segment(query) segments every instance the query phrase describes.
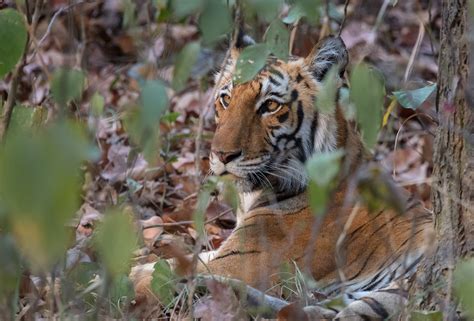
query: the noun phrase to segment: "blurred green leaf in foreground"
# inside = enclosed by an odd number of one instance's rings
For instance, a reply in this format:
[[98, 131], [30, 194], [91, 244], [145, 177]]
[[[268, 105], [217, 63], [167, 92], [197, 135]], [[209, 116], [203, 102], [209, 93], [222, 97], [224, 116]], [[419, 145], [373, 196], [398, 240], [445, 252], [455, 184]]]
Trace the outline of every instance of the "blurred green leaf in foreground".
[[88, 144], [82, 132], [74, 125], [68, 122], [33, 132], [29, 130], [15, 132], [10, 135], [5, 145], [0, 148], [0, 202], [5, 208], [7, 219], [8, 228], [13, 234], [22, 252], [28, 259], [33, 270], [50, 271], [53, 265], [58, 262], [68, 246], [68, 231], [65, 226], [74, 215], [79, 206], [79, 196], [81, 177], [80, 166], [83, 161], [90, 159], [94, 156], [93, 150]]

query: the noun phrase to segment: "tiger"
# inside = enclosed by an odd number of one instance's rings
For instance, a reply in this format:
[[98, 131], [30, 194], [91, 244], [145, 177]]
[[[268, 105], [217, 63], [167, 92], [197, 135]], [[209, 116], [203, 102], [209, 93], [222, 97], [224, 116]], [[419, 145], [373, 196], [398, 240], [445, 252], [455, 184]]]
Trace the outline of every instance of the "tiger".
[[[321, 317], [337, 320], [383, 320], [395, 318], [407, 303], [408, 294], [405, 286], [430, 247], [432, 224], [432, 215], [418, 200], [392, 184], [393, 192], [405, 200], [402, 214], [388, 205], [374, 212], [356, 198], [357, 190], [352, 184], [362, 170], [371, 164], [372, 156], [365, 146], [356, 125], [347, 117], [341, 102], [340, 92], [350, 56], [341, 37], [330, 36], [319, 41], [306, 57], [291, 56], [285, 61], [270, 54], [265, 65], [251, 81], [236, 84], [234, 77], [240, 53], [248, 46], [254, 44], [254, 39], [240, 31], [220, 71], [216, 74], [214, 104], [216, 127], [209, 155], [210, 169], [214, 175], [230, 178], [236, 185], [239, 196], [236, 225], [231, 234], [217, 250], [201, 256], [197, 266], [197, 273], [217, 275], [242, 281], [246, 284], [267, 293], [274, 293], [282, 282], [282, 266], [293, 267], [293, 272], [299, 269], [317, 281], [319, 294], [327, 298], [342, 296], [345, 308], [321, 308]], [[337, 183], [323, 214], [316, 216], [310, 205], [309, 178], [304, 163], [315, 155], [337, 151], [344, 151]], [[337, 87], [333, 109], [323, 111], [315, 107], [315, 103], [324, 88], [324, 81], [329, 74], [335, 75]], [[133, 273], [137, 279], [139, 272]]]
[[[273, 289], [281, 280], [279, 276], [283, 262], [305, 269], [321, 286], [320, 291], [329, 297], [342, 293], [347, 304], [344, 309], [334, 311], [336, 320], [384, 320], [394, 317], [407, 301], [407, 293], [401, 284], [412, 276], [428, 248], [432, 223], [431, 213], [421, 203], [397, 186], [393, 192], [402, 195], [405, 201], [402, 216], [390, 207], [384, 207], [373, 214], [366, 205], [354, 201], [348, 205], [347, 194], [356, 193], [350, 183], [358, 171], [371, 162], [371, 155], [366, 149], [356, 125], [347, 118], [337, 94], [334, 108], [328, 111], [315, 108], [315, 102], [323, 89], [324, 78], [335, 71], [339, 93], [348, 61], [348, 52], [341, 37], [330, 36], [318, 42], [306, 57], [289, 57], [286, 61], [272, 56], [268, 57], [265, 65], [252, 80], [241, 84], [235, 82], [236, 65], [240, 54], [245, 47], [255, 43], [249, 36], [240, 33], [222, 69], [216, 77], [215, 114], [216, 127], [210, 151], [210, 168], [214, 175], [231, 177], [240, 193], [236, 227], [227, 239], [205, 264], [198, 265], [198, 271], [238, 279], [262, 291]], [[343, 164], [337, 185], [323, 217], [314, 216], [308, 191], [309, 178], [304, 164], [312, 155], [344, 150]]]

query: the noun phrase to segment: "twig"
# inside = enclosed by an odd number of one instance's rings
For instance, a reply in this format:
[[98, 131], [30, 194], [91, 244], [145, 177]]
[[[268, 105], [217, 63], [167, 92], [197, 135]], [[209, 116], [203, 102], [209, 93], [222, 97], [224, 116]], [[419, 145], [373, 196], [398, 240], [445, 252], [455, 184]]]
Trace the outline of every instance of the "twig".
[[341, 22], [339, 30], [338, 35], [340, 38], [343, 28], [344, 28], [347, 16], [347, 10], [350, 0], [346, 0], [345, 2], [344, 9], [344, 16], [342, 22]]
[[289, 45], [289, 54], [291, 57], [293, 50], [294, 42], [296, 37], [296, 33], [298, 28], [299, 21], [299, 17], [294, 23], [291, 31]]
[[413, 68], [413, 65], [416, 57], [420, 49], [422, 40], [423, 40], [425, 32], [425, 28], [423, 23], [420, 18], [419, 23], [419, 30], [416, 42], [413, 49], [408, 62], [407, 67], [405, 71], [404, 78], [404, 82], [406, 83], [407, 82]]
[[376, 33], [381, 23], [386, 11], [389, 4], [391, 0], [384, 0], [384, 1], [381, 8], [380, 9], [376, 18], [376, 21], [374, 26], [372, 30], [373, 33]]
[[[143, 227], [143, 230], [151, 228], [162, 227], [177, 226], [191, 224], [196, 223], [192, 220], [187, 220], [189, 221], [183, 221], [167, 223], [155, 224]], [[205, 221], [204, 224], [205, 225], [209, 224], [213, 222], [223, 216], [229, 213], [234, 209], [230, 208], [222, 212], [216, 216], [212, 218]]]
[[242, 281], [235, 279], [228, 278], [216, 275], [199, 275], [196, 279], [197, 284], [201, 286], [205, 286], [206, 281], [212, 280], [216, 280], [221, 283], [228, 284], [234, 291], [238, 292], [239, 296], [246, 308], [253, 309], [257, 309], [260, 311], [265, 311], [260, 315], [265, 318], [274, 318], [281, 309], [289, 304], [288, 302], [266, 294], [252, 287], [247, 285]]
[[[398, 142], [399, 140], [399, 136], [403, 128], [407, 122], [413, 118], [417, 117], [421, 115], [425, 116], [431, 120], [433, 119], [428, 115], [426, 114], [420, 114], [416, 113], [414, 114], [413, 114], [404, 120], [397, 132], [396, 136], [395, 137], [394, 148], [393, 153], [395, 156], [397, 149]], [[396, 166], [395, 161], [396, 157], [394, 157], [392, 167], [393, 165], [393, 168], [392, 175], [395, 180], [396, 178], [396, 174], [397, 174], [396, 170]]]

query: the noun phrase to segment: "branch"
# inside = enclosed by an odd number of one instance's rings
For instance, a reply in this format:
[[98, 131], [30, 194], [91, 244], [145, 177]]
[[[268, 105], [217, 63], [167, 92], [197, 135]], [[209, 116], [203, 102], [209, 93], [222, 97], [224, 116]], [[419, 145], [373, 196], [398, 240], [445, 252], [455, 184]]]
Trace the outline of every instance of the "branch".
[[195, 278], [199, 287], [206, 287], [206, 282], [212, 280], [229, 285], [234, 291], [238, 293], [240, 301], [246, 309], [256, 309], [259, 311], [263, 311], [260, 316], [264, 318], [275, 318], [278, 312], [283, 308], [289, 304], [287, 301], [268, 295], [252, 287], [247, 285], [242, 281], [215, 275], [200, 275]]

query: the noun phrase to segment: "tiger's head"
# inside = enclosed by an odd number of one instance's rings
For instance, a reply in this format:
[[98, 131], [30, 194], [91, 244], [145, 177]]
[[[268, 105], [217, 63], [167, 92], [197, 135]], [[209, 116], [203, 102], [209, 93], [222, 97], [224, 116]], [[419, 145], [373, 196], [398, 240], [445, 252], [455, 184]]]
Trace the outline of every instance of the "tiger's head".
[[330, 69], [335, 68], [341, 76], [348, 61], [348, 53], [341, 38], [329, 37], [319, 42], [306, 58], [293, 57], [285, 61], [270, 56], [265, 66], [252, 81], [236, 85], [232, 79], [239, 54], [244, 46], [250, 44], [251, 40], [246, 36], [238, 40], [236, 46], [230, 50], [230, 55], [225, 67], [217, 76], [215, 104], [215, 113], [217, 126], [211, 148], [210, 166], [215, 175], [232, 175], [241, 191], [248, 192], [268, 188], [278, 192], [286, 191], [301, 192], [306, 188], [308, 180], [303, 163], [314, 153], [333, 150], [337, 144], [337, 123], [335, 113], [320, 113], [314, 107], [314, 102], [322, 88], [322, 81]]

